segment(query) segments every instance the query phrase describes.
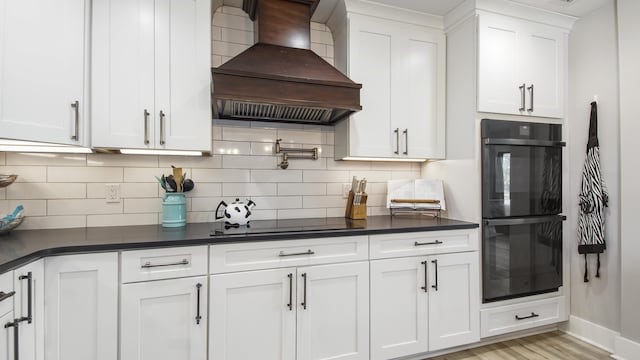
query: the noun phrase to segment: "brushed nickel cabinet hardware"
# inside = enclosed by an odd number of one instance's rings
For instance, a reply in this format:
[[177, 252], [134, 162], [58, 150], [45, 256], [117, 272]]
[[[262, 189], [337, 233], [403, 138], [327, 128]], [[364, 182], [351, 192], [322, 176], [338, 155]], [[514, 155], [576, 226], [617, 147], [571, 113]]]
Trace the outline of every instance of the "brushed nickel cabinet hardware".
[[403, 133], [405, 137], [405, 151], [403, 153], [404, 155], [408, 155], [408, 129], [405, 129], [403, 132]]
[[165, 145], [165, 113], [161, 110], [159, 114], [160, 116], [160, 145]]
[[76, 100], [76, 101], [71, 104], [71, 106], [74, 110], [74, 131], [71, 137], [72, 141], [73, 140], [79, 141], [79, 101]]
[[277, 255], [280, 257], [298, 256], [307, 255], [313, 255], [316, 253], [310, 249], [305, 252], [293, 253], [284, 253], [284, 251], [282, 251]]
[[427, 261], [424, 261], [420, 263], [424, 266], [424, 286], [421, 287], [422, 291], [423, 289], [425, 293], [428, 292], [428, 286], [427, 269], [428, 265]]
[[3, 328], [7, 329], [13, 326], [14, 336], [14, 340], [13, 338], [14, 346], [14, 360], [19, 360], [19, 331], [18, 326], [19, 328], [19, 323], [16, 319], [12, 322], [6, 323]]
[[423, 246], [434, 245], [438, 245], [443, 244], [443, 242], [439, 240], [435, 240], [437, 241], [421, 243], [416, 241], [414, 244], [414, 246]]
[[197, 311], [195, 319], [197, 324], [199, 325], [202, 318], [201, 315], [200, 311], [201, 299], [201, 291], [202, 285], [201, 283], [197, 283], [196, 285], [197, 291]]
[[145, 269], [146, 268], [150, 268], [161, 267], [172, 266], [189, 265], [189, 261], [187, 259], [183, 259], [179, 262], [172, 263], [158, 264], [153, 264], [149, 261], [148, 260], [145, 264], [141, 265], [141, 268]]
[[530, 93], [530, 107], [526, 110], [529, 112], [533, 112], [534, 110], [534, 86], [532, 83], [527, 89]]
[[144, 114], [143, 112], [144, 118], [144, 144], [147, 145], [150, 143], [149, 136], [149, 115], [150, 115], [147, 109], [144, 109]]
[[289, 301], [287, 305], [287, 306], [291, 312], [293, 309], [293, 302], [292, 304], [293, 296], [293, 274], [291, 273], [288, 274], [289, 284]]
[[18, 277], [19, 281], [27, 280], [27, 316], [19, 317], [21, 318], [16, 319], [17, 322], [21, 322], [26, 321], [31, 325], [33, 317], [32, 313], [33, 291], [33, 281], [32, 272], [28, 272], [27, 275], [22, 275]]
[[526, 84], [524, 83], [519, 87], [521, 94], [521, 106], [519, 109], [519, 111], [525, 111], [526, 106], [525, 103], [525, 92]]
[[300, 275], [303, 279], [303, 300], [301, 304], [301, 305], [306, 311], [307, 307], [307, 275], [308, 274], [304, 273]]
[[396, 150], [394, 152], [395, 154], [399, 154], [399, 128], [396, 128], [394, 131], [394, 132], [396, 135]]
[[431, 261], [435, 266], [435, 284], [431, 286], [436, 290], [434, 291], [438, 291], [438, 260], [436, 259]]

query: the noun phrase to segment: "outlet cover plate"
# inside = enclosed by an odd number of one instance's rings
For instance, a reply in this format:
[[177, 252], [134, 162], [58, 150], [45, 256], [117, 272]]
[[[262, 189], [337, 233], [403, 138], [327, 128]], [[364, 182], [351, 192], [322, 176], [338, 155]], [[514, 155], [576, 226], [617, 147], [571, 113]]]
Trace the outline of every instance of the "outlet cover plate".
[[118, 203], [121, 201], [120, 196], [120, 184], [105, 184], [105, 199], [107, 203]]

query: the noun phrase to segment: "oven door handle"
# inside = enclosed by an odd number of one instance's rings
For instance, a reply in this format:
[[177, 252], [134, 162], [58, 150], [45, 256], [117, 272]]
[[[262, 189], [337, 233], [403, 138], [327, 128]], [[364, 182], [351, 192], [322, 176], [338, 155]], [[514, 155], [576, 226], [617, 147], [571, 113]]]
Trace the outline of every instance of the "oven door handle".
[[521, 218], [513, 218], [491, 219], [483, 219], [485, 225], [488, 226], [517, 225], [523, 225], [543, 223], [550, 222], [557, 222], [566, 220], [566, 216], [562, 215], [554, 215], [550, 216], [533, 217]]
[[546, 140], [539, 140], [521, 139], [499, 138], [483, 138], [482, 140], [484, 145], [500, 145], [523, 146], [528, 146], [551, 147], [565, 147], [567, 143], [562, 141]]

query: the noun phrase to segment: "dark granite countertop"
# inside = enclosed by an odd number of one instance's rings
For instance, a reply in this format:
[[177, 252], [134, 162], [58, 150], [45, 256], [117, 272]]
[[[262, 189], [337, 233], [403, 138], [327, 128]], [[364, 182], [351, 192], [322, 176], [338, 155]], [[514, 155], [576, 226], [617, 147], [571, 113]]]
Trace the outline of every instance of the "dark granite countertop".
[[251, 227], [225, 229], [221, 223], [194, 223], [182, 228], [164, 228], [159, 225], [77, 228], [48, 230], [18, 230], [6, 235], [0, 235], [0, 274], [46, 256], [53, 255], [162, 247], [214, 244], [218, 243], [281, 240], [409, 232], [464, 229], [478, 228], [478, 224], [447, 219], [435, 219], [424, 216], [402, 216], [371, 216], [364, 220], [353, 220], [342, 218], [324, 218], [285, 220], [264, 220], [251, 222]]

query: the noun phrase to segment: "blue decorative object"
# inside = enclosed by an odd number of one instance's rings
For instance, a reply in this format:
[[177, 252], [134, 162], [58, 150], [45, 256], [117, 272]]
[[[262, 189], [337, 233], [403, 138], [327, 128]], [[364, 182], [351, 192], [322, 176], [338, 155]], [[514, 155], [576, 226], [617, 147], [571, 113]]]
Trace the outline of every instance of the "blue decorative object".
[[163, 214], [162, 227], [181, 227], [186, 225], [186, 202], [185, 193], [170, 192], [164, 194], [162, 205], [163, 209]]
[[22, 205], [18, 205], [12, 213], [0, 219], [0, 234], [4, 234], [9, 232], [15, 228], [23, 222], [24, 216], [23, 211], [24, 209]]

